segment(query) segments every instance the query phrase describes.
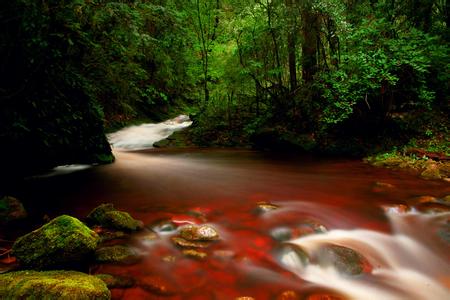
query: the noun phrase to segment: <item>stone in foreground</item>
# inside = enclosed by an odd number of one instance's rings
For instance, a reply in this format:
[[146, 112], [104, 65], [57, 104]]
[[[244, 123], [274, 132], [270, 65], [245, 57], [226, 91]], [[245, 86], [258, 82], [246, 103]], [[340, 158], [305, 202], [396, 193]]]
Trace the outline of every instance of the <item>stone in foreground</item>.
[[143, 223], [131, 217], [127, 212], [119, 211], [114, 208], [113, 204], [109, 203], [107, 204], [103, 204], [94, 209], [87, 217], [90, 223], [113, 229], [119, 230], [130, 231], [135, 231], [139, 230], [143, 228]]
[[95, 299], [97, 300], [110, 299], [111, 295], [105, 283], [100, 279], [93, 276], [78, 272], [72, 271], [48, 271], [44, 272], [30, 271], [20, 271], [0, 275], [0, 299], [46, 299], [50, 300], [57, 299]]
[[41, 269], [62, 268], [73, 265], [86, 259], [96, 248], [99, 241], [98, 235], [77, 219], [67, 215], [63, 215], [54, 219], [40, 228], [19, 238], [14, 244], [12, 248], [12, 253], [18, 260], [22, 267], [36, 269]]

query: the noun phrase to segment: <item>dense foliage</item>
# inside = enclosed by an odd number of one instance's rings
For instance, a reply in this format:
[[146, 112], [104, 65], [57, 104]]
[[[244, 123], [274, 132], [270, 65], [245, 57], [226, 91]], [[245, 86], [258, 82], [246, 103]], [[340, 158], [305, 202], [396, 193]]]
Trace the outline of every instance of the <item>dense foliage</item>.
[[327, 0], [115, 0], [42, 0], [11, 0], [0, 7], [0, 70], [0, 137], [3, 155], [11, 166], [19, 162], [40, 167], [72, 162], [106, 162], [111, 160], [109, 145], [104, 137], [103, 128], [145, 117], [154, 118], [181, 103], [195, 121], [191, 132], [193, 140], [202, 145], [254, 145], [264, 147], [294, 147], [307, 150], [322, 149], [344, 152], [362, 152], [377, 144], [386, 144], [390, 141], [405, 142], [412, 137], [446, 137], [448, 125], [449, 37], [448, 33], [449, 7], [447, 1]]

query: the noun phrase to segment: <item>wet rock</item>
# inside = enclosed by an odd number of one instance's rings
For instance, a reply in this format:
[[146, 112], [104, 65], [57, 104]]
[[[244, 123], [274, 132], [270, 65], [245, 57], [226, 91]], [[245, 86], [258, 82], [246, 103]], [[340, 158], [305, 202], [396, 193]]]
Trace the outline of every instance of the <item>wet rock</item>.
[[402, 158], [398, 157], [389, 157], [382, 159], [378, 159], [371, 163], [375, 166], [384, 167], [389, 167], [391, 168], [398, 167], [405, 162]]
[[171, 296], [177, 293], [177, 290], [175, 286], [168, 281], [161, 277], [157, 276], [144, 276], [139, 279], [138, 285], [143, 289], [151, 293], [162, 296]]
[[306, 300], [343, 300], [345, 299], [341, 297], [336, 295], [325, 293], [316, 293], [314, 294], [308, 295], [306, 298]]
[[186, 250], [182, 250], [183, 255], [187, 256], [188, 257], [199, 259], [203, 259], [207, 257], [207, 253], [205, 252], [192, 249], [184, 249]]
[[270, 236], [275, 240], [279, 242], [287, 241], [293, 238], [293, 231], [291, 228], [285, 227], [277, 227], [279, 228], [275, 228], [270, 231]]
[[99, 241], [99, 236], [77, 219], [66, 215], [62, 215], [54, 219], [40, 228], [26, 235], [19, 238], [13, 245], [13, 254], [18, 260], [23, 267], [38, 269], [46, 269], [58, 267], [63, 267], [74, 264], [83, 260], [95, 250]]
[[301, 269], [305, 267], [309, 263], [310, 259], [307, 253], [303, 249], [298, 246], [294, 244], [286, 243], [278, 247], [276, 251], [278, 260], [283, 264], [290, 268], [297, 269]]
[[301, 299], [300, 295], [297, 292], [290, 290], [282, 292], [280, 295], [278, 295], [276, 299], [279, 300], [299, 300]]
[[305, 236], [311, 234], [324, 233], [328, 231], [328, 229], [322, 224], [315, 220], [308, 220], [310, 219], [306, 220], [301, 224], [297, 227], [294, 233], [295, 237], [300, 237]]
[[236, 256], [236, 253], [234, 251], [228, 250], [217, 250], [213, 252], [213, 255], [218, 258], [224, 259], [228, 259], [232, 258]]
[[109, 230], [109, 229], [98, 226], [92, 228], [92, 230], [96, 232], [99, 235], [101, 243], [113, 240], [124, 239], [130, 238], [128, 237], [130, 236], [122, 231], [117, 231]]
[[373, 184], [372, 191], [376, 193], [380, 193], [385, 192], [394, 188], [395, 188], [395, 186], [389, 183], [383, 182], [376, 182]]
[[0, 199], [0, 224], [6, 224], [11, 222], [12, 221], [23, 219], [27, 217], [27, 213], [22, 203], [17, 199], [13, 197], [9, 196], [5, 196], [1, 198]]
[[175, 256], [171, 255], [168, 255], [163, 257], [162, 256], [162, 261], [166, 262], [171, 263], [175, 262], [177, 259]]
[[366, 273], [371, 271], [372, 267], [369, 263], [366, 258], [359, 253], [352, 249], [346, 247], [334, 245], [328, 245], [320, 249], [318, 254], [316, 258], [321, 265], [333, 265], [340, 273], [348, 275], [358, 275], [362, 273]]
[[133, 249], [129, 247], [121, 245], [114, 245], [116, 246], [103, 247], [95, 251], [95, 258], [97, 262], [102, 263], [120, 263], [129, 264], [134, 263], [138, 261], [140, 257], [139, 253]]
[[165, 219], [166, 220], [161, 220], [150, 226], [151, 230], [161, 234], [166, 234], [175, 232], [177, 229], [177, 225], [173, 222], [171, 220]]
[[275, 210], [279, 208], [279, 206], [268, 202], [258, 202], [257, 205], [256, 209], [256, 213], [260, 214], [269, 212]]
[[419, 203], [416, 207], [417, 210], [424, 213], [441, 213], [450, 211], [450, 205], [446, 204], [447, 203], [431, 202], [425, 202], [423, 203]]
[[193, 241], [189, 241], [183, 238], [179, 237], [172, 237], [171, 239], [174, 244], [181, 247], [192, 248], [207, 248], [210, 244], [207, 242]]
[[433, 162], [427, 164], [425, 169], [420, 175], [422, 178], [432, 180], [441, 179], [442, 177], [440, 173], [439, 167], [437, 163]]
[[437, 201], [437, 198], [432, 196], [426, 195], [425, 196], [421, 196], [414, 199], [415, 204], [416, 203], [420, 203], [435, 202]]
[[180, 237], [186, 240], [191, 241], [214, 241], [219, 239], [219, 235], [215, 228], [209, 225], [199, 225], [201, 226], [187, 225], [189, 226], [182, 227], [180, 231]]
[[103, 281], [109, 289], [116, 288], [121, 288], [121, 289], [133, 287], [136, 283], [135, 279], [134, 279], [130, 277], [120, 276], [108, 274], [96, 274], [95, 276]]
[[18, 272], [13, 272], [0, 275], [0, 298], [3, 299], [68, 299], [110, 299], [111, 295], [105, 283], [100, 279], [93, 276], [78, 272], [70, 271], [48, 271], [44, 272], [30, 271], [22, 271]]
[[113, 204], [107, 203], [109, 204], [103, 204], [94, 209], [87, 217], [90, 223], [113, 229], [119, 230], [130, 231], [135, 231], [139, 230], [143, 228], [143, 222], [133, 219], [127, 212], [119, 211], [114, 208]]
[[383, 207], [385, 213], [400, 214], [406, 213], [410, 211], [410, 210], [409, 206], [402, 204], [394, 204], [396, 205], [384, 206]]
[[146, 231], [141, 234], [137, 236], [136, 235], [136, 239], [144, 243], [145, 244], [150, 244], [156, 240], [160, 238], [159, 237], [155, 232], [151, 231]]

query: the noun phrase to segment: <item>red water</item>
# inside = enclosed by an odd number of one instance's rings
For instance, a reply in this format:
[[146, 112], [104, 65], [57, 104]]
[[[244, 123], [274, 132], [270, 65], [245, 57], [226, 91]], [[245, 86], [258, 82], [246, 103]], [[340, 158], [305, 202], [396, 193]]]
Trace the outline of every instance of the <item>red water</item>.
[[[450, 194], [450, 185], [443, 181], [427, 181], [409, 173], [372, 167], [357, 160], [322, 159], [233, 150], [173, 150], [167, 151], [116, 152], [117, 163], [89, 169], [66, 175], [29, 179], [22, 197], [38, 202], [42, 214], [48, 214], [52, 217], [63, 213], [83, 218], [97, 205], [111, 201], [118, 209], [127, 211], [150, 227], [161, 219], [169, 219], [180, 225], [189, 223], [210, 224], [219, 232], [221, 239], [204, 250], [207, 254], [206, 259], [195, 259], [185, 256], [170, 240], [171, 234], [161, 234], [157, 240], [143, 240], [147, 230], [120, 241], [139, 250], [143, 257], [139, 262], [129, 265], [104, 264], [91, 267], [93, 273], [107, 273], [135, 278], [137, 285], [127, 289], [112, 289], [114, 299], [216, 299], [232, 299], [245, 296], [257, 299], [276, 299], [285, 291], [295, 291], [301, 299], [332, 299], [320, 295], [335, 292], [301, 279], [278, 262], [277, 251], [281, 244], [270, 236], [271, 230], [281, 227], [297, 228], [303, 224], [320, 224], [329, 229], [367, 229], [390, 234], [391, 230], [381, 205], [412, 204], [418, 196], [428, 195], [440, 198]], [[265, 213], [257, 213], [255, 209], [261, 200], [278, 205], [279, 209]], [[446, 253], [449, 244], [437, 242], [430, 246]], [[286, 297], [278, 299], [298, 299]]]

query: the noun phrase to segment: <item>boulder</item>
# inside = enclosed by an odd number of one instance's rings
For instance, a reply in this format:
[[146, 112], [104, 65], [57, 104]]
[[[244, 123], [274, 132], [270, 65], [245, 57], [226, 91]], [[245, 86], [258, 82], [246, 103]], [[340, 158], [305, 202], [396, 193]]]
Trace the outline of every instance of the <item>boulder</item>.
[[126, 246], [120, 245], [113, 246], [103, 247], [95, 251], [95, 258], [97, 262], [104, 263], [135, 263], [140, 257], [138, 252], [131, 248]]
[[50, 300], [55, 299], [95, 299], [97, 300], [110, 299], [111, 295], [105, 283], [100, 279], [93, 276], [78, 272], [72, 271], [48, 271], [44, 272], [30, 271], [21, 271], [17, 272], [13, 272], [0, 275], [0, 299], [46, 299]]
[[88, 216], [88, 220], [91, 224], [98, 225], [109, 228], [118, 230], [131, 231], [135, 231], [139, 230], [143, 228], [143, 223], [131, 217], [127, 212], [119, 211], [114, 208], [113, 204], [109, 203], [107, 204], [103, 204], [92, 210]]
[[99, 241], [99, 236], [80, 221], [67, 215], [63, 215], [54, 219], [40, 228], [17, 239], [12, 248], [12, 253], [18, 260], [21, 266], [28, 268], [39, 269], [64, 268], [82, 261], [95, 250]]
[[425, 169], [420, 175], [422, 178], [432, 180], [441, 179], [442, 177], [440, 173], [439, 167], [437, 163], [430, 163], [429, 165], [428, 163]]
[[372, 267], [369, 263], [366, 258], [359, 253], [352, 249], [346, 247], [335, 245], [327, 245], [320, 249], [316, 258], [321, 265], [332, 265], [341, 273], [347, 275], [358, 275], [362, 273], [367, 273], [371, 271]]
[[9, 196], [5, 196], [1, 198], [0, 199], [0, 224], [6, 224], [12, 221], [22, 219], [27, 217], [27, 213], [23, 206], [23, 204], [17, 199], [13, 197]]
[[191, 241], [214, 241], [219, 239], [219, 235], [215, 228], [209, 225], [199, 225], [201, 226], [187, 225], [189, 226], [182, 227], [180, 231], [180, 237], [186, 240]]

